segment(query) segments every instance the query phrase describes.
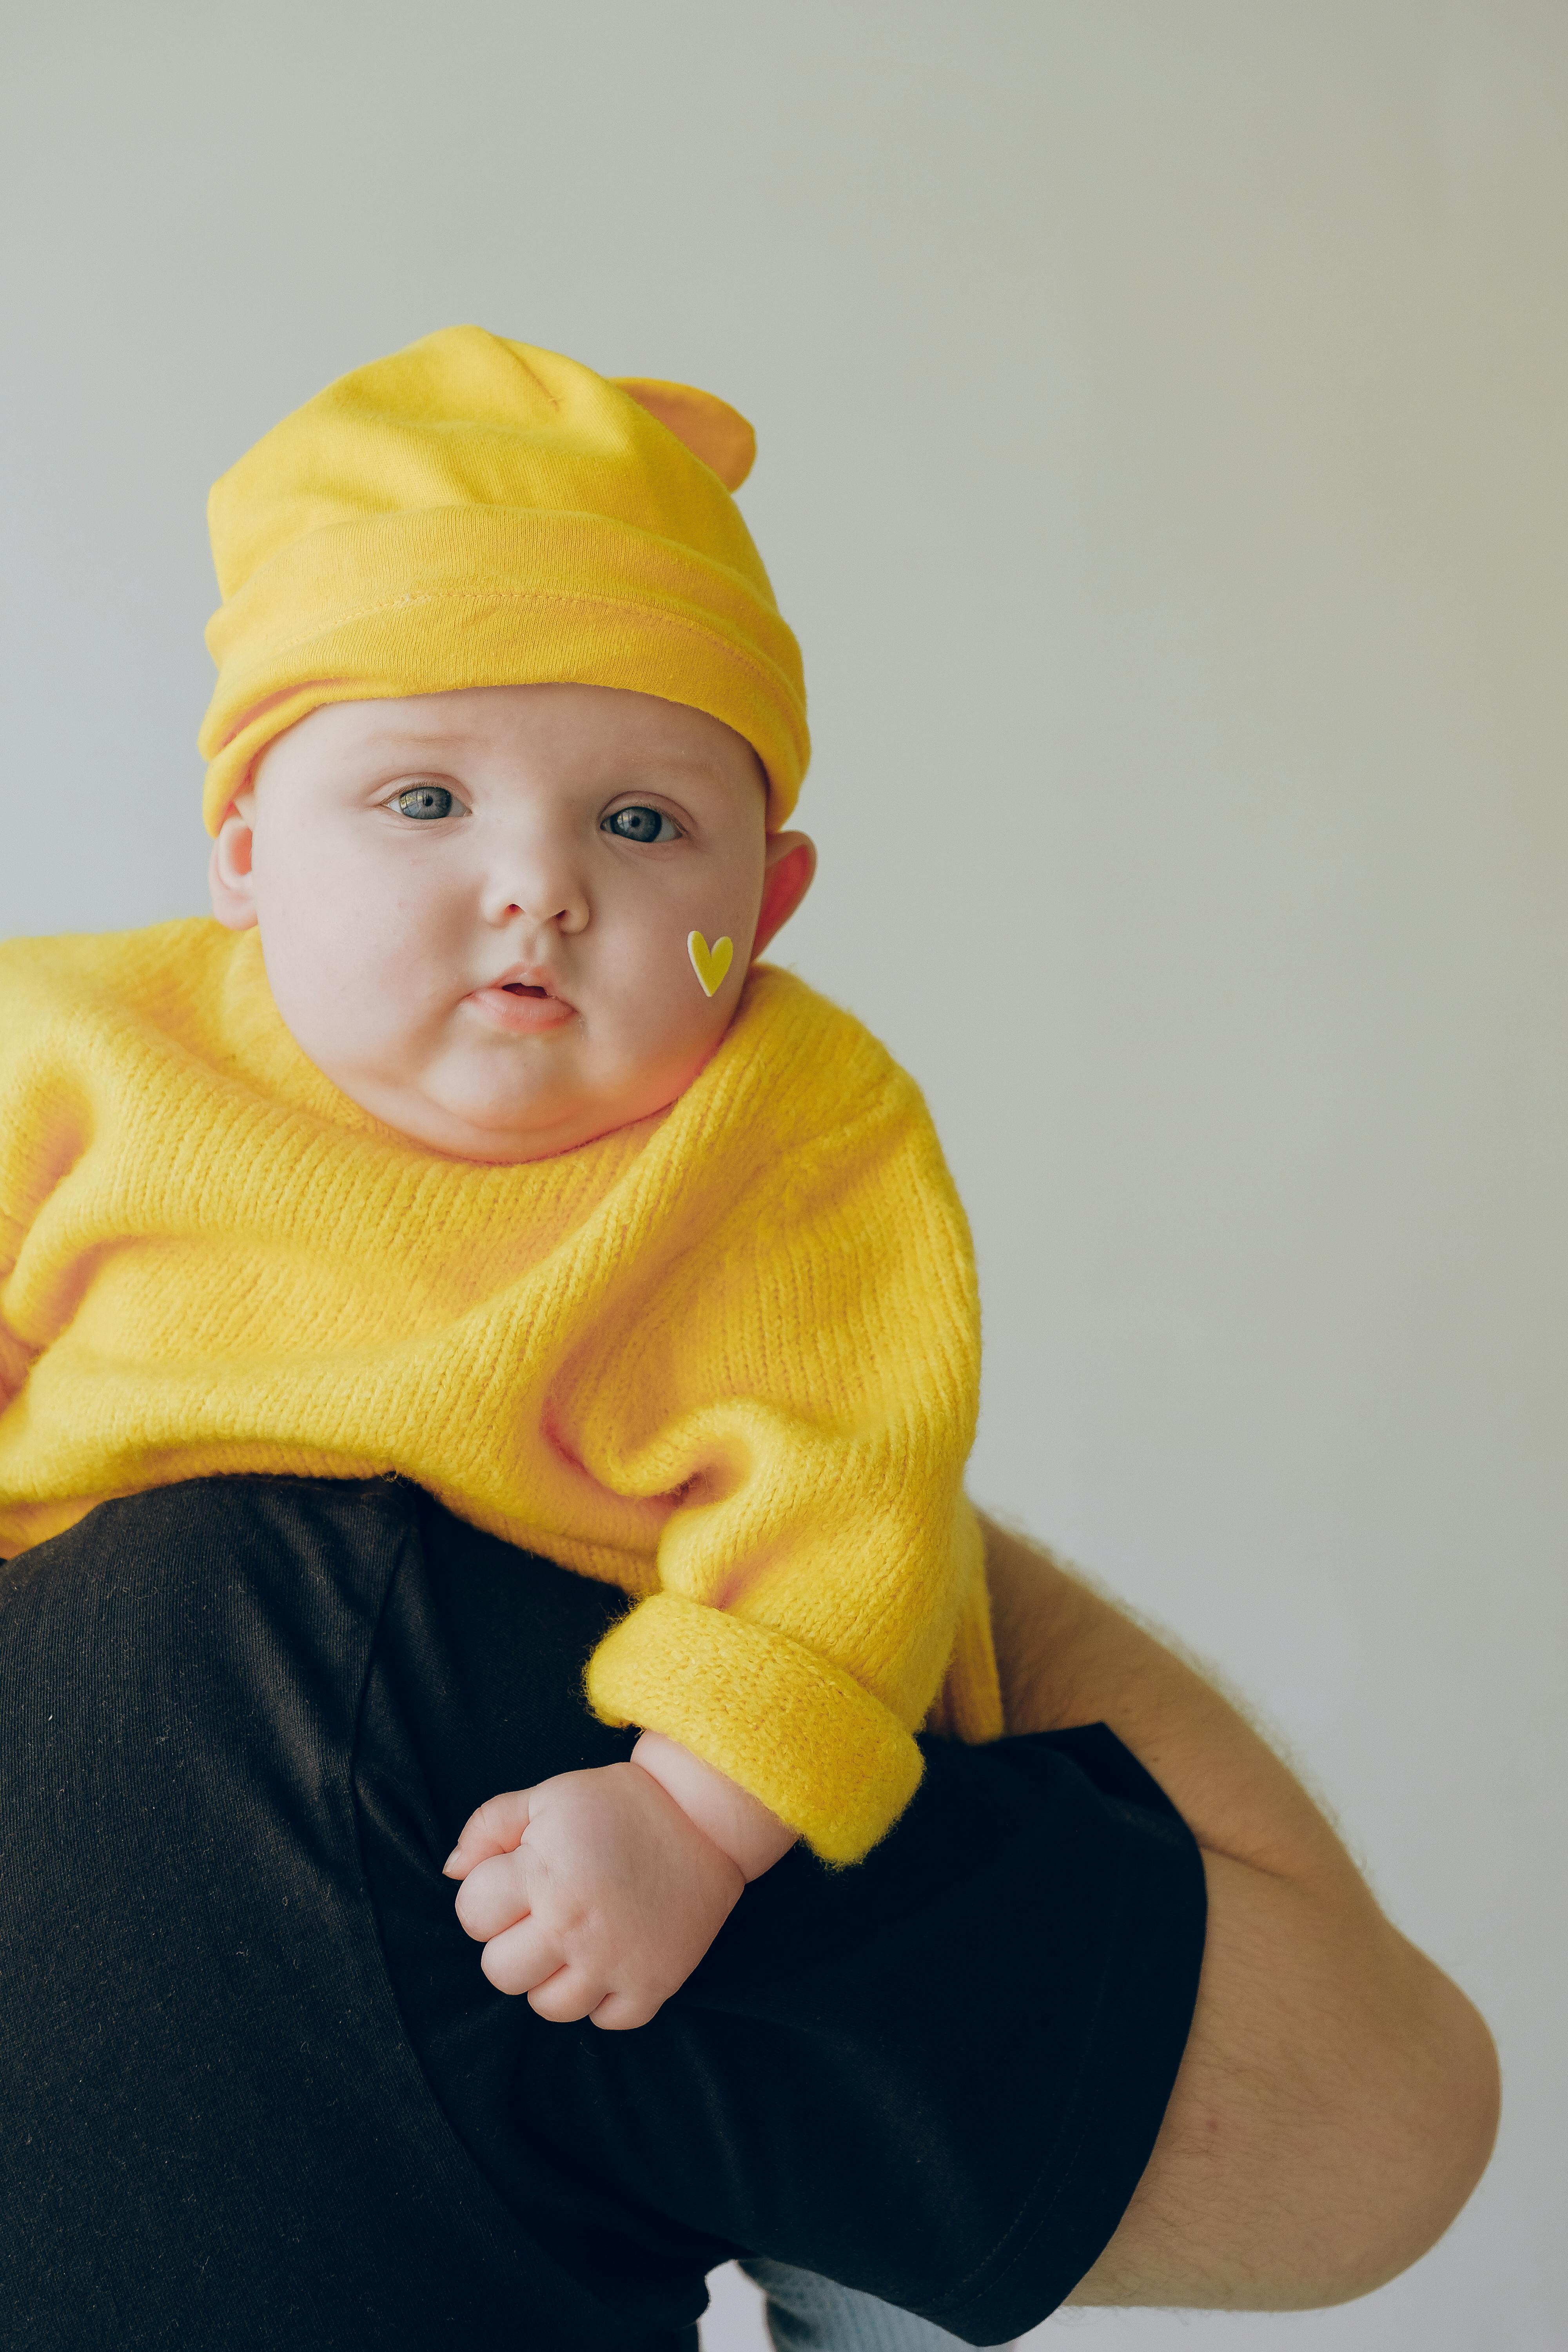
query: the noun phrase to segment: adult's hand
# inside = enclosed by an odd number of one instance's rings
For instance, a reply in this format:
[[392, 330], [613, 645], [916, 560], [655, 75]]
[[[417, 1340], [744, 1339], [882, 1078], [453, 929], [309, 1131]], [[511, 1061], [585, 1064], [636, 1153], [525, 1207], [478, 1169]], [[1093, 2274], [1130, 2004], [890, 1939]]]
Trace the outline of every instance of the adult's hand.
[[1210, 1906], [1206, 1948], [1192, 2033], [1151, 2163], [1113, 2238], [1068, 2300], [1076, 2304], [1285, 2310], [1331, 2305], [1373, 2290], [1416, 2260], [1446, 2230], [1481, 2176], [1495, 2139], [1499, 2074], [1489, 2029], [1463, 1993], [1385, 1920], [1328, 1822], [1261, 1738], [1199, 1675], [1047, 1553], [985, 1520], [988, 1570], [1008, 1730], [1033, 1732], [1103, 1720], [1156, 1778], [1191, 1828], [1204, 1853]]

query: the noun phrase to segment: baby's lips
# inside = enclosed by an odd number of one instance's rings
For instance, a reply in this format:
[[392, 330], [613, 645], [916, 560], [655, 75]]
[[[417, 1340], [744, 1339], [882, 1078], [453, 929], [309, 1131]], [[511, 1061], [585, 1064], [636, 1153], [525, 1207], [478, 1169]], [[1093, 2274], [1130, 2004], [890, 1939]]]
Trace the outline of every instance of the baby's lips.
[[472, 992], [468, 999], [494, 1026], [517, 1034], [543, 1034], [561, 1028], [576, 1017], [575, 1008], [562, 998], [537, 987], [525, 991], [521, 983], [497, 982]]

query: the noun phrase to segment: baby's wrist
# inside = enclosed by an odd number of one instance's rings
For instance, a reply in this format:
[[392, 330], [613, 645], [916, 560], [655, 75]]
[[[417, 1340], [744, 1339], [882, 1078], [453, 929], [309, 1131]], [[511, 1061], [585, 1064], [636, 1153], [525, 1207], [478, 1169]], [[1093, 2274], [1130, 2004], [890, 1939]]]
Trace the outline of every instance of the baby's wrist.
[[797, 1834], [757, 1799], [688, 1749], [664, 1735], [643, 1731], [630, 1759], [657, 1781], [699, 1830], [735, 1864], [748, 1882], [764, 1874], [795, 1843]]

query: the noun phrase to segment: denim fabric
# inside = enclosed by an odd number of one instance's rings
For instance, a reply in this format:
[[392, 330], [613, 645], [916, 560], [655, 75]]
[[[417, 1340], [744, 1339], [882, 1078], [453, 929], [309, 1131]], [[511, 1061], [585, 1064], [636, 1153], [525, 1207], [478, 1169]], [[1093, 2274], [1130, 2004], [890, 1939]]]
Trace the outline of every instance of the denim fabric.
[[767, 2296], [767, 2326], [775, 2352], [957, 2352], [963, 2340], [916, 2315], [803, 2269], [761, 2258], [740, 2265]]

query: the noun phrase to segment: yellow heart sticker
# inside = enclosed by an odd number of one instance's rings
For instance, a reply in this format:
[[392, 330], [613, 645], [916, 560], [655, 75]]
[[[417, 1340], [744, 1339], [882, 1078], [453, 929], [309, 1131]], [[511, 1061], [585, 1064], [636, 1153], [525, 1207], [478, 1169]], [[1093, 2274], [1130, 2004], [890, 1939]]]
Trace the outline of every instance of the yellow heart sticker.
[[733, 952], [732, 940], [728, 937], [719, 938], [710, 950], [702, 935], [695, 930], [689, 935], [688, 949], [693, 968], [705, 993], [711, 998], [721, 984], [730, 968]]

